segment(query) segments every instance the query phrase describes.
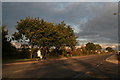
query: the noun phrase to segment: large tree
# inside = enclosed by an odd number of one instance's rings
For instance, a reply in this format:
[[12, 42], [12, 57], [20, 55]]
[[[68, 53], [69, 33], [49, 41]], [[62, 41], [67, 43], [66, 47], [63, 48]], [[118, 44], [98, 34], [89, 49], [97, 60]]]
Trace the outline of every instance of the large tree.
[[87, 49], [85, 50], [101, 50], [102, 48], [99, 44], [95, 44], [91, 42], [89, 42], [87, 43], [85, 48]]
[[56, 46], [59, 47], [63, 47], [63, 48], [67, 46], [71, 48], [72, 50], [74, 48], [77, 42], [76, 39], [77, 38], [74, 33], [73, 29], [69, 26], [71, 25], [66, 25], [63, 20], [61, 23], [56, 25], [56, 29], [57, 31], [59, 36], [57, 38], [58, 40], [56, 41], [58, 41]]
[[69, 28], [71, 27], [67, 25], [63, 22], [59, 23], [61, 24], [56, 24], [45, 21], [43, 19], [35, 18], [26, 17], [25, 19], [21, 19], [21, 20], [17, 22], [16, 30], [17, 28], [18, 32], [16, 32], [12, 35], [14, 35], [16, 40], [19, 40], [22, 36], [23, 34], [28, 40], [29, 38], [29, 44], [33, 46], [38, 46], [42, 49], [43, 53], [46, 53], [50, 47], [54, 47], [53, 46], [59, 49], [63, 47], [68, 46], [72, 48], [76, 45], [77, 41], [76, 43], [76, 38], [72, 29], [73, 28]]
[[96, 50], [101, 50], [102, 48], [99, 44], [95, 44]]
[[85, 48], [87, 49], [85, 50], [96, 50], [95, 44], [91, 42], [89, 42], [87, 43]]
[[107, 47], [106, 50], [109, 52], [113, 52], [114, 51], [111, 47]]

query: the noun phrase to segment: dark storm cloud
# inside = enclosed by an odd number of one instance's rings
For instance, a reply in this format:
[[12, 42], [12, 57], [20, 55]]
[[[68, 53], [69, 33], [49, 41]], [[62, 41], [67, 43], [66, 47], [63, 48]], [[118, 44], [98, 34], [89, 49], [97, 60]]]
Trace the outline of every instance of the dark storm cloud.
[[63, 20], [68, 24], [72, 26], [72, 27], [75, 31], [78, 38], [85, 40], [90, 40], [96, 42], [105, 42], [109, 40], [109, 42], [116, 42], [117, 40], [117, 16], [114, 16], [113, 13], [116, 12], [117, 12], [117, 3], [99, 3], [95, 2], [91, 3], [85, 2], [65, 2], [59, 3], [61, 2], [37, 2], [20, 2], [16, 3], [12, 2], [14, 3], [3, 3], [3, 24], [5, 24], [7, 25], [11, 35], [13, 32], [14, 34], [16, 22], [20, 19], [22, 19], [28, 16], [44, 18], [46, 21], [53, 22], [57, 23]]
[[54, 7], [54, 5], [49, 5], [49, 3], [41, 3], [43, 2], [38, 3], [24, 2], [20, 2], [16, 3], [16, 2], [11, 3], [7, 2], [9, 3], [3, 3], [3, 24], [7, 25], [8, 28], [11, 35], [15, 30], [15, 28], [16, 22], [20, 20], [21, 19], [23, 19], [28, 16], [34, 17], [38, 17], [48, 19], [49, 21], [49, 19], [53, 14], [54, 12], [55, 14], [55, 10], [53, 9]]
[[[96, 16], [87, 22], [86, 24], [82, 25], [81, 30], [82, 28], [82, 31], [78, 33], [77, 32], [77, 36], [81, 37], [79, 38], [84, 38], [92, 41], [93, 42], [100, 42], [107, 43], [105, 42], [110, 43], [117, 43], [118, 41], [118, 23], [117, 16], [113, 15], [113, 13], [117, 12], [117, 4], [115, 3], [108, 3], [104, 4], [101, 8], [100, 10], [99, 8], [99, 12], [98, 14], [97, 12], [98, 16]], [[93, 8], [92, 8], [93, 10], [95, 9]]]
[[8, 24], [13, 24], [13, 23], [15, 24], [19, 19], [24, 18], [27, 16], [36, 17], [44, 18], [45, 20], [50, 21], [59, 22], [63, 20], [68, 23], [73, 24], [79, 24], [82, 19], [84, 18], [88, 18], [94, 16], [95, 16], [94, 12], [90, 9], [91, 6], [91, 9], [94, 5], [94, 7], [98, 6], [98, 8], [102, 5], [98, 4], [98, 5], [94, 3], [76, 3], [78, 2], [73, 3], [67, 2], [69, 3], [63, 2], [64, 3], [47, 2], [43, 3], [45, 2], [37, 2], [39, 3], [34, 2], [30, 3], [32, 2], [22, 2], [24, 3], [20, 2], [17, 3], [15, 2], [12, 3], [3, 3], [3, 23]]

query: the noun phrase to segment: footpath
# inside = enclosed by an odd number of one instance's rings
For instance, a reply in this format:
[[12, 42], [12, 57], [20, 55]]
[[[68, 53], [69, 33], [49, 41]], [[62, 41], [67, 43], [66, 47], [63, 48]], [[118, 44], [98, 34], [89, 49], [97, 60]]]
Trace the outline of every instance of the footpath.
[[118, 59], [117, 54], [115, 54], [111, 56], [106, 59], [106, 61], [111, 63], [118, 64], [119, 63]]

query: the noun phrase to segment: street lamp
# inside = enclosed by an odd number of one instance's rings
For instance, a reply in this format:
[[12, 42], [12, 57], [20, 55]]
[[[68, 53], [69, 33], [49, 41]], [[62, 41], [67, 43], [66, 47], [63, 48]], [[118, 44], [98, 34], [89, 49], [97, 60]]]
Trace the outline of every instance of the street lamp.
[[120, 42], [120, 37], [119, 39], [120, 31], [119, 33], [120, 25], [120, 0], [118, 3], [118, 13], [115, 13], [113, 14], [118, 16], [118, 49], [120, 52], [120, 44], [119, 46]]

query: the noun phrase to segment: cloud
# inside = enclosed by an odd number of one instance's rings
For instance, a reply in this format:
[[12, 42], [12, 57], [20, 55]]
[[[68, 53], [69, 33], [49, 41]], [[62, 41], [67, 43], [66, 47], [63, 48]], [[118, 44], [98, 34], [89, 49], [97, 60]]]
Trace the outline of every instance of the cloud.
[[[101, 10], [99, 7], [99, 10], [98, 8], [99, 12], [97, 12], [97, 16], [96, 16], [90, 20], [85, 24], [83, 24], [81, 28], [83, 30], [75, 35], [79, 36], [79, 38], [85, 38], [91, 40], [93, 42], [100, 42], [107, 43], [105, 42], [112, 43], [117, 43], [118, 41], [118, 23], [117, 16], [113, 15], [114, 12], [117, 12], [117, 7], [116, 5], [118, 4], [114, 3], [105, 3], [107, 4], [103, 4], [105, 5], [101, 7]], [[93, 10], [95, 9], [93, 8], [92, 8]]]
[[[58, 3], [44, 2], [46, 3], [42, 2], [35, 3], [27, 2], [22, 2], [16, 3], [18, 2], [9, 3], [9, 2], [7, 3], [3, 3], [3, 24], [8, 24], [8, 26], [12, 28], [12, 27], [16, 25], [16, 22], [20, 19], [22, 19], [28, 16], [34, 17], [38, 17], [43, 18], [48, 21], [57, 23], [63, 20], [67, 23], [71, 25], [71, 24], [74, 25], [79, 23], [82, 19], [83, 18], [88, 16], [85, 15], [89, 15], [87, 13], [89, 12], [90, 14], [90, 11], [88, 7], [83, 5], [85, 4], [83, 3], [70, 3], [64, 2]], [[92, 12], [91, 13], [92, 15]]]
[[33, 0], [35, 1], [31, 0], [3, 0], [3, 2], [118, 2], [120, 0]]
[[75, 31], [77, 38], [83, 42], [91, 41], [94, 42], [101, 42], [105, 43], [107, 42], [112, 43], [116, 43], [118, 38], [117, 32], [118, 27], [117, 22], [117, 16], [113, 15], [114, 12], [117, 12], [117, 3], [113, 2], [112, 3], [108, 2], [103, 2], [105, 3], [99, 2], [61, 2], [17, 2], [19, 3], [15, 2], [10, 3], [8, 2], [4, 2], [3, 5], [3, 24], [4, 24], [8, 25], [9, 33], [10, 34], [14, 33], [15, 31], [15, 26], [17, 21], [21, 19], [23, 19], [28, 16], [44, 18], [46, 21], [53, 22], [57, 23], [64, 20], [67, 24], [71, 25], [71, 26]]

